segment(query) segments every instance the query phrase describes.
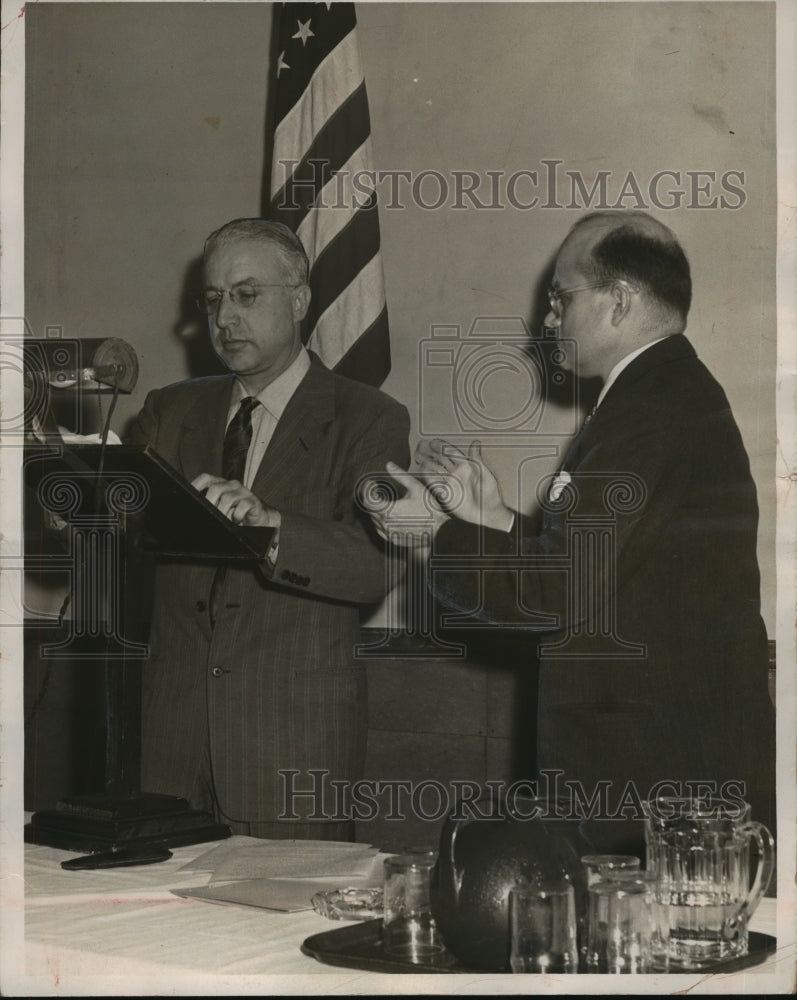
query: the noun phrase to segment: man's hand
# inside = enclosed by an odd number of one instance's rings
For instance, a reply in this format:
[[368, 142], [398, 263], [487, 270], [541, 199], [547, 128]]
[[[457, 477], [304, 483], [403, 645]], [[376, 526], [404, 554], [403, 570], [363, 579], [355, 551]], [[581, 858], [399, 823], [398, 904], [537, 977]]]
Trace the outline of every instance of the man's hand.
[[219, 509], [221, 513], [235, 523], [249, 526], [280, 527], [281, 517], [278, 511], [263, 504], [258, 497], [236, 480], [227, 480], [203, 472], [193, 480], [191, 485], [197, 490], [205, 492], [206, 499]]
[[435, 535], [448, 516], [429, 490], [418, 479], [391, 462], [386, 462], [386, 469], [392, 479], [406, 492], [396, 500], [381, 501], [378, 497], [361, 497], [360, 502], [367, 510], [380, 536], [386, 540], [398, 545], [418, 550], [428, 549]]
[[501, 531], [509, 531], [514, 521], [514, 512], [504, 504], [497, 479], [482, 459], [480, 442], [473, 440], [466, 453], [454, 445], [441, 439], [420, 442], [416, 450], [415, 460], [418, 472], [424, 475], [424, 480], [435, 495], [446, 512], [455, 517]]

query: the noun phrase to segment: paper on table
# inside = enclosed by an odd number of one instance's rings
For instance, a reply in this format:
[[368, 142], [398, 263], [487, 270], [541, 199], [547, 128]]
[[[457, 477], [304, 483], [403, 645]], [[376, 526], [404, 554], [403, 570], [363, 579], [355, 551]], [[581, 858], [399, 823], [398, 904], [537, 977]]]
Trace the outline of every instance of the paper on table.
[[174, 895], [184, 898], [193, 898], [216, 903], [245, 905], [287, 912], [294, 912], [313, 909], [311, 899], [314, 893], [329, 887], [327, 883], [301, 880], [283, 881], [268, 879], [252, 879], [229, 883], [172, 890]]
[[251, 846], [243, 847], [229, 856], [216, 867], [211, 877], [211, 882], [276, 877], [349, 876], [367, 875], [378, 849], [360, 845], [360, 851], [338, 850], [332, 843], [301, 841], [265, 842], [262, 847]]
[[370, 874], [378, 849], [369, 845], [340, 842], [301, 840], [263, 840], [241, 837], [232, 839], [234, 843], [226, 842], [201, 856], [181, 870], [202, 870], [211, 872], [211, 882], [295, 877], [334, 876], [366, 876]]
[[214, 871], [217, 865], [224, 859], [244, 845], [250, 845], [265, 842], [256, 838], [239, 835], [233, 835], [185, 864], [178, 870], [183, 871]]

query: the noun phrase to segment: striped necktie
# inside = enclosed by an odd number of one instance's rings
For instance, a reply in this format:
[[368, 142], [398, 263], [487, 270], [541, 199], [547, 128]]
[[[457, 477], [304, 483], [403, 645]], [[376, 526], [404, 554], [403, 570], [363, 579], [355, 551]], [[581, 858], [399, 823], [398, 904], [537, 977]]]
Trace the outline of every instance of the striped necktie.
[[[247, 457], [252, 437], [252, 411], [259, 401], [254, 397], [245, 397], [229, 424], [224, 438], [222, 460], [222, 475], [225, 480], [235, 480], [243, 484], [245, 475]], [[223, 585], [226, 578], [227, 567], [223, 565], [217, 567], [212, 581], [208, 604], [211, 627], [215, 627]]]
[[225, 480], [236, 480], [243, 483], [245, 474], [247, 457], [252, 437], [252, 411], [259, 401], [254, 397], [249, 396], [243, 399], [238, 410], [231, 421], [226, 432], [223, 445], [222, 468], [222, 475]]

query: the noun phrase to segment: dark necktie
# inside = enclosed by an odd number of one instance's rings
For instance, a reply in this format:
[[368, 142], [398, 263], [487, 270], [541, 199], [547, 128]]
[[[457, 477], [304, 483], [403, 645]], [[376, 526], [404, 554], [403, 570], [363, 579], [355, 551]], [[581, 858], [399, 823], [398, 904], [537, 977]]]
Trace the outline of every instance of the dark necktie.
[[238, 410], [228, 426], [223, 443], [222, 475], [225, 480], [236, 480], [243, 483], [247, 458], [252, 436], [252, 411], [259, 401], [254, 397], [249, 396], [243, 399]]
[[586, 429], [594, 417], [598, 407], [596, 403], [585, 417], [583, 422], [576, 435], [570, 443], [566, 452], [564, 459], [558, 469], [557, 476], [564, 471], [570, 471], [576, 463], [576, 457], [578, 454], [582, 438], [586, 431]]
[[[225, 480], [236, 480], [242, 484], [244, 480], [247, 458], [252, 436], [252, 411], [259, 401], [254, 397], [245, 397], [227, 428], [223, 444], [222, 463], [222, 475]], [[226, 577], [226, 566], [217, 566], [212, 583], [208, 605], [211, 627], [215, 627], [221, 593]]]

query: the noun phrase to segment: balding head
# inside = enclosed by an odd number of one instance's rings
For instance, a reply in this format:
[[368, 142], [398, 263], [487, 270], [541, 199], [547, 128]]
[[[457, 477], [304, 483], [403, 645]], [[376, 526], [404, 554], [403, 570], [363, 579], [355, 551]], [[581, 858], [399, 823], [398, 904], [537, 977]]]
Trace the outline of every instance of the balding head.
[[639, 287], [646, 300], [653, 319], [660, 321], [665, 320], [673, 332], [682, 332], [691, 303], [691, 280], [689, 263], [677, 239], [668, 227], [649, 215], [634, 211], [595, 212], [574, 224], [559, 253], [578, 255], [580, 269], [588, 281], [623, 279]]

